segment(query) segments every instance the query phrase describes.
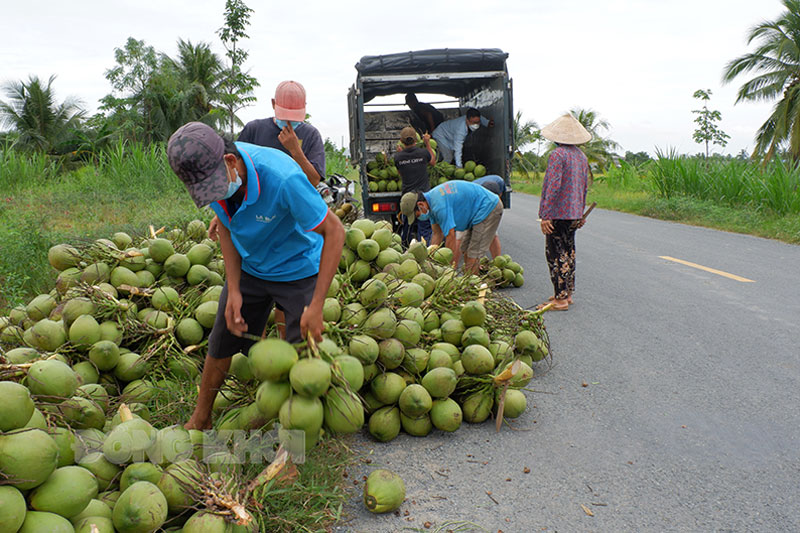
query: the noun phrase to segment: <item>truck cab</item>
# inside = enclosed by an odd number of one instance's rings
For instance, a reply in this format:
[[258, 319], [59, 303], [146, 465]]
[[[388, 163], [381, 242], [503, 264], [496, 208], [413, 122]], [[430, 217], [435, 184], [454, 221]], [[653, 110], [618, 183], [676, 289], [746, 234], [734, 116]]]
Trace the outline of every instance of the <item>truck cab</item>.
[[400, 191], [385, 192], [370, 191], [367, 164], [382, 152], [389, 158], [396, 152], [401, 129], [412, 124], [414, 114], [405, 104], [405, 94], [416, 93], [421, 101], [433, 104], [447, 120], [465, 115], [467, 108], [476, 108], [482, 116], [493, 121], [493, 127], [480, 130], [481, 155], [487, 173], [501, 176], [507, 185], [503, 200], [505, 208], [511, 207], [511, 193], [510, 180], [513, 151], [513, 120], [512, 81], [509, 77], [506, 64], [507, 54], [498, 49], [433, 49], [364, 57], [356, 64], [357, 76], [348, 93], [348, 104], [351, 162], [359, 168], [364, 215], [374, 219], [390, 219], [394, 224], [399, 209]]

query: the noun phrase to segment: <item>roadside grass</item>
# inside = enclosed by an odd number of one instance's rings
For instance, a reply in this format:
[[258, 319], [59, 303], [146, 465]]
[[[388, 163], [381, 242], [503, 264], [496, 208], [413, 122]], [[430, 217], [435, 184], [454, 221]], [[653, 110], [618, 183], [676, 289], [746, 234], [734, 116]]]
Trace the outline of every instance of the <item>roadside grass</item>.
[[[654, 218], [783, 241], [792, 244], [800, 244], [800, 213], [791, 213], [781, 214], [765, 207], [757, 208], [746, 205], [734, 206], [711, 199], [700, 199], [682, 194], [674, 194], [668, 198], [658, 196], [644, 177], [619, 186], [606, 175], [596, 175], [587, 193], [587, 202], [597, 202], [599, 208], [608, 209]], [[528, 181], [518, 176], [512, 176], [512, 188], [516, 191], [537, 195], [541, 195], [541, 179]]]

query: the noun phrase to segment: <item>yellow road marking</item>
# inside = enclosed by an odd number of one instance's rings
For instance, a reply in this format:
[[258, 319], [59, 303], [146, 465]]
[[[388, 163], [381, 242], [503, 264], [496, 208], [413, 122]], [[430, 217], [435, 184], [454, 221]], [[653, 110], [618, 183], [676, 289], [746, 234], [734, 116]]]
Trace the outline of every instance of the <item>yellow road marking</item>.
[[666, 260], [671, 261], [691, 267], [728, 278], [741, 282], [752, 283], [755, 281], [719, 270], [704, 266], [698, 264], [667, 256], [659, 256], [659, 258]]

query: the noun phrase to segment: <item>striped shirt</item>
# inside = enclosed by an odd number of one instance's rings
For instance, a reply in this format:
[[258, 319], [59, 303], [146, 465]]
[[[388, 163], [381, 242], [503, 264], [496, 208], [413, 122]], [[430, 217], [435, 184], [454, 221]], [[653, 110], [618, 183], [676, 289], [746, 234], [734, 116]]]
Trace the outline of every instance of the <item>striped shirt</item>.
[[552, 151], [549, 157], [547, 169], [543, 180], [541, 197], [539, 207], [539, 218], [543, 220], [576, 220], [582, 217], [585, 205], [588, 175], [588, 165], [587, 158], [578, 146], [570, 145], [558, 145], [556, 149]]

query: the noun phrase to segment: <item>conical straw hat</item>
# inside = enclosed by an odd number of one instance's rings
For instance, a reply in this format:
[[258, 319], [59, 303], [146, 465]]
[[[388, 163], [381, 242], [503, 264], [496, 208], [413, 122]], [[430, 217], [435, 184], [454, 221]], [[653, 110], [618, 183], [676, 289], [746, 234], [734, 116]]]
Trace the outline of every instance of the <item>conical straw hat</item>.
[[581, 124], [581, 123], [570, 114], [565, 114], [543, 128], [541, 131], [542, 136], [551, 141], [556, 143], [572, 145], [578, 145], [583, 144], [591, 140], [592, 136]]

